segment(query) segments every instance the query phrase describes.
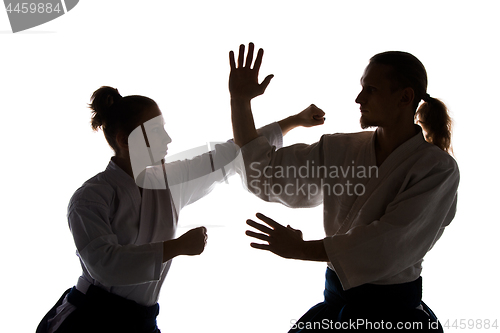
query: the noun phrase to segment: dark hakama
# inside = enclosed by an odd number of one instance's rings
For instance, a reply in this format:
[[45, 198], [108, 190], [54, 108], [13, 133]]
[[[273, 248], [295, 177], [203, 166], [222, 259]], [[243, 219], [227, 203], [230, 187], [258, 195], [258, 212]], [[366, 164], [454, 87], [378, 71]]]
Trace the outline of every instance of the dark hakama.
[[81, 293], [74, 287], [66, 291], [55, 305], [46, 315], [39, 324], [36, 333], [44, 333], [48, 331], [50, 319], [55, 316], [57, 307], [62, 304], [63, 300], [67, 296], [70, 303], [76, 306], [76, 310], [69, 315], [55, 332], [58, 333], [75, 333], [104, 332], [111, 333], [115, 332], [126, 333], [160, 333], [156, 322], [156, 318], [159, 312], [159, 305], [147, 306], [142, 306], [135, 302], [110, 293], [98, 287], [91, 285], [86, 294]]
[[[327, 330], [374, 331], [379, 331], [390, 328], [391, 331], [418, 332], [443, 332], [441, 325], [432, 311], [422, 300], [422, 280], [421, 276], [416, 281], [401, 284], [385, 285], [364, 284], [344, 291], [339, 279], [334, 271], [328, 268], [326, 274], [324, 301], [314, 306], [295, 323], [289, 333], [316, 332], [323, 332]], [[422, 308], [418, 308], [421, 304]]]

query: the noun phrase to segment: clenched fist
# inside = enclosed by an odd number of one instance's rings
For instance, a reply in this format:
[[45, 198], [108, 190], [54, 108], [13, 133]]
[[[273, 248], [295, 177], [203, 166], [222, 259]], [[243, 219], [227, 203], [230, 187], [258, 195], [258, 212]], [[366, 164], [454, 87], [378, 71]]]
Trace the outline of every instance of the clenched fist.
[[204, 227], [199, 227], [190, 230], [178, 238], [178, 242], [180, 247], [180, 254], [185, 255], [197, 255], [201, 254], [204, 250], [206, 244], [207, 238], [207, 229]]

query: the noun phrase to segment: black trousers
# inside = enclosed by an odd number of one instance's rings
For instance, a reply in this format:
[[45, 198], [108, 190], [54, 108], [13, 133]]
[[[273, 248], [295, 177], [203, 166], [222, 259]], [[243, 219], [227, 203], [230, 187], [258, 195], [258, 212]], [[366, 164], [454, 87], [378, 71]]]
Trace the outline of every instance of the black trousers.
[[[324, 301], [314, 306], [296, 322], [292, 323], [292, 327], [289, 333], [316, 332], [324, 332], [329, 330], [348, 331], [363, 331], [367, 332], [386, 331], [421, 332], [443, 332], [441, 325], [432, 311], [422, 300], [422, 278], [420, 277], [416, 280], [408, 283], [389, 285], [379, 285], [367, 284], [344, 291], [338, 277], [334, 271], [328, 268], [326, 274]], [[424, 310], [416, 309], [421, 304]]]
[[135, 302], [110, 293], [98, 287], [91, 285], [86, 294], [81, 293], [74, 287], [65, 291], [65, 292], [51, 310], [47, 313], [38, 326], [36, 333], [45, 333], [48, 329], [48, 321], [55, 316], [57, 307], [61, 305], [67, 294], [68, 302], [76, 306], [76, 310], [71, 313], [64, 321], [57, 330], [56, 333], [75, 333], [104, 332], [115, 333], [113, 332], [128, 333], [160, 333], [156, 323], [156, 318], [159, 312], [159, 304], [148, 307], [140, 305]]

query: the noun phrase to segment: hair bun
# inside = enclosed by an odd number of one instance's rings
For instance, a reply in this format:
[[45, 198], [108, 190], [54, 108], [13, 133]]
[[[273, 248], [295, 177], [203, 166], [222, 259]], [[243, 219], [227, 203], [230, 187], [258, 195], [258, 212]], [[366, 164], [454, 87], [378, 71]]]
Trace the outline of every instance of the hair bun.
[[122, 97], [116, 88], [114, 88], [107, 86], [103, 86], [94, 92], [91, 97], [91, 102], [88, 106], [92, 109], [91, 124], [93, 130], [96, 131], [100, 128], [105, 127], [108, 121], [112, 115], [112, 111], [113, 105], [119, 101]]

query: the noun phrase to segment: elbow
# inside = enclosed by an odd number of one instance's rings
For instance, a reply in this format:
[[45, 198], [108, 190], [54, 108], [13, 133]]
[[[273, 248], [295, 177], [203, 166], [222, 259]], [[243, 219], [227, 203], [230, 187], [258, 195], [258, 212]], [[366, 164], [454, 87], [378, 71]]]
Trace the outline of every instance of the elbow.
[[108, 287], [121, 285], [128, 284], [123, 280], [126, 280], [126, 274], [122, 274], [117, 270], [111, 264], [106, 262], [106, 260], [97, 260], [95, 261], [84, 261], [85, 267], [92, 278], [97, 281], [101, 284]]
[[132, 280], [135, 278], [124, 268], [128, 265], [120, 260], [120, 246], [110, 246], [94, 252], [82, 251], [80, 256], [81, 260], [91, 277], [103, 285], [109, 287], [114, 286], [134, 284], [138, 282]]

